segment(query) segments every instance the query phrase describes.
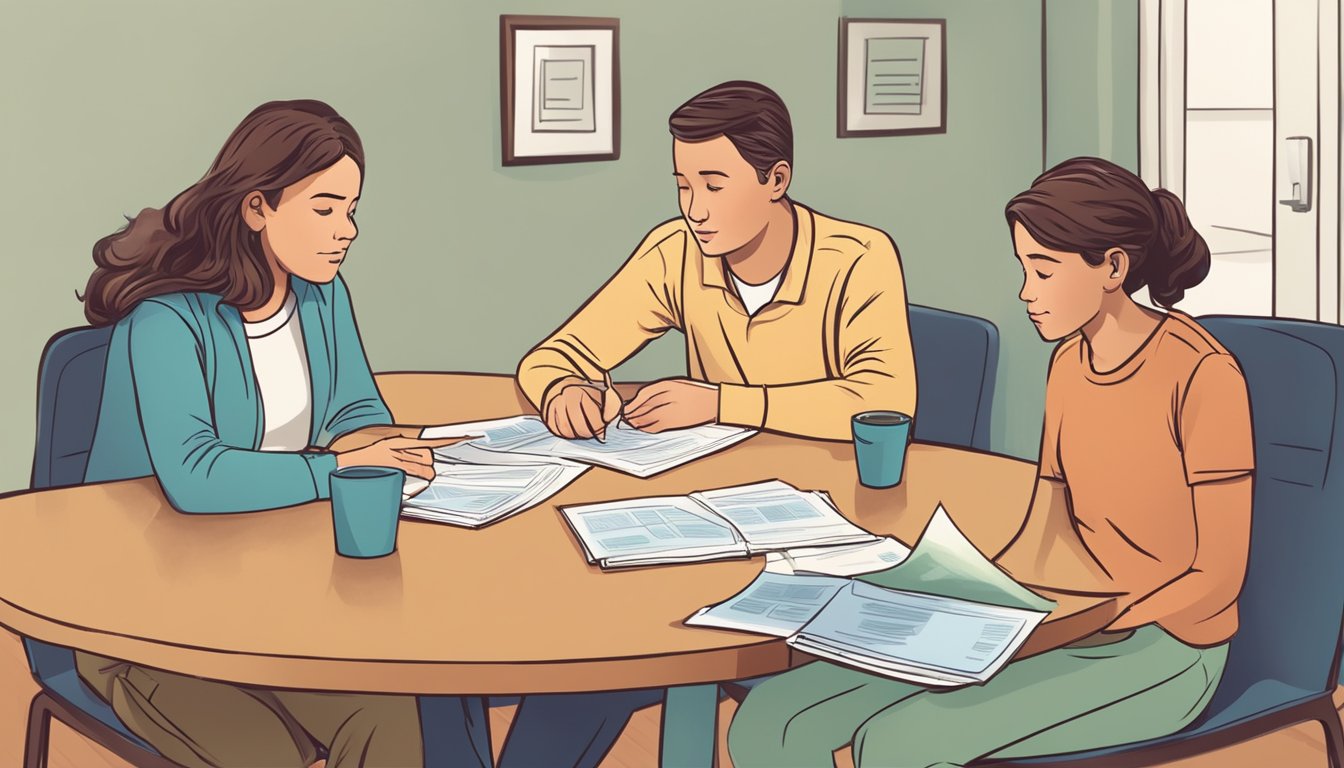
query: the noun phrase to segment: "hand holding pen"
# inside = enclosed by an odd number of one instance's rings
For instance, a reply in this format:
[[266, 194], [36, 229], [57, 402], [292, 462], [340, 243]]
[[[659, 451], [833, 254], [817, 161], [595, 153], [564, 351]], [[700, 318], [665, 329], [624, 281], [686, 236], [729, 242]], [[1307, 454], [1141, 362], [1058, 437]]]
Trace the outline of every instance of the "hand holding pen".
[[543, 420], [550, 431], [562, 439], [597, 439], [604, 442], [606, 428], [620, 418], [625, 407], [612, 382], [609, 372], [604, 371], [602, 381], [577, 376], [560, 385], [560, 390], [550, 397], [543, 410]]
[[604, 443], [607, 428], [614, 428], [622, 413], [624, 404], [610, 376], [610, 372], [604, 370], [602, 386], [603, 390], [602, 407], [602, 416], [603, 424], [600, 430], [596, 431], [595, 438]]

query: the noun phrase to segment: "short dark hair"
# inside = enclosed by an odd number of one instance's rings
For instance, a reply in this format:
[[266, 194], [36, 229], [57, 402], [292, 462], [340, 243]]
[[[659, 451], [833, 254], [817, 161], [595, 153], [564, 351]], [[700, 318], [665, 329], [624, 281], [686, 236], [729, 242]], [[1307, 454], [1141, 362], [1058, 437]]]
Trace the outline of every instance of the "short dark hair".
[[771, 168], [781, 160], [793, 164], [793, 134], [789, 113], [781, 98], [771, 89], [759, 83], [748, 81], [729, 81], [715, 86], [696, 95], [673, 111], [669, 119], [669, 129], [674, 138], [689, 142], [707, 141], [722, 136], [728, 138], [747, 162], [756, 169], [761, 184], [766, 183]]

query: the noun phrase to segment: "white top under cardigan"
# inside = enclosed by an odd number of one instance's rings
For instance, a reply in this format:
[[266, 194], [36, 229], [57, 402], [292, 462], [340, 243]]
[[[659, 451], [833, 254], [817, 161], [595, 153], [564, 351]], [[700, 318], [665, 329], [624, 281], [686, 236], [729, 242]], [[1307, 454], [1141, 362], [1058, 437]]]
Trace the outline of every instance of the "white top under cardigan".
[[295, 293], [290, 291], [281, 309], [272, 317], [256, 322], [245, 322], [244, 327], [263, 408], [263, 434], [261, 445], [263, 451], [302, 451], [308, 447], [311, 429], [312, 403], [310, 375]]

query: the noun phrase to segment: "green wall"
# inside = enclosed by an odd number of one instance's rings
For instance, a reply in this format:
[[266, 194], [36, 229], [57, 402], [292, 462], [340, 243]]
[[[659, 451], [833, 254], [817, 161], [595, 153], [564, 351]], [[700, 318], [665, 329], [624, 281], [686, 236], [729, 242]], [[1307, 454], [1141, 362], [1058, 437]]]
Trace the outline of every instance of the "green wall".
[[1139, 17], [1137, 0], [1046, 0], [1046, 68], [1047, 110], [1045, 142], [1047, 167], [1079, 154], [1105, 157], [1137, 173], [1138, 167], [1138, 117]]
[[[1016, 298], [1019, 278], [1002, 217], [1002, 205], [1042, 169], [1043, 121], [1071, 123], [1069, 114], [1042, 116], [1042, 0], [821, 0], [784, 4], [767, 0], [684, 0], [672, 6], [601, 0], [515, 0], [509, 4], [437, 2], [203, 3], [126, 0], [11, 4], [0, 32], [0, 174], [6, 239], [0, 295], [0, 415], [8, 430], [0, 445], [0, 490], [25, 486], [31, 461], [36, 363], [43, 344], [56, 330], [83, 323], [75, 295], [91, 271], [90, 245], [145, 206], [160, 206], [203, 173], [227, 134], [248, 110], [267, 99], [309, 97], [327, 100], [353, 122], [364, 138], [369, 166], [360, 213], [361, 234], [345, 269], [374, 369], [512, 371], [520, 354], [562, 320], [620, 264], [650, 226], [677, 214], [665, 116], [693, 93], [727, 78], [759, 79], [779, 91], [792, 111], [796, 136], [795, 198], [824, 212], [885, 228], [902, 250], [911, 301], [984, 315], [1000, 326], [1003, 342], [993, 424], [995, 449], [1027, 457], [1037, 452], [1047, 349], [1030, 327]], [[622, 22], [622, 156], [620, 161], [503, 169], [499, 164], [498, 13], [618, 15]], [[838, 140], [835, 136], [836, 22], [841, 15], [948, 19], [948, 131], [942, 135]], [[678, 335], [652, 345], [619, 372], [625, 378], [654, 377], [685, 369]], [[1053, 11], [1048, 33], [1084, 40], [1098, 35], [1097, 15]], [[1133, 92], [1133, 68], [1093, 73], [1110, 83], [1112, 101]], [[1136, 40], [1112, 39], [1112, 51], [1137, 47]], [[1117, 105], [1110, 118], [1121, 127], [1125, 108]]]

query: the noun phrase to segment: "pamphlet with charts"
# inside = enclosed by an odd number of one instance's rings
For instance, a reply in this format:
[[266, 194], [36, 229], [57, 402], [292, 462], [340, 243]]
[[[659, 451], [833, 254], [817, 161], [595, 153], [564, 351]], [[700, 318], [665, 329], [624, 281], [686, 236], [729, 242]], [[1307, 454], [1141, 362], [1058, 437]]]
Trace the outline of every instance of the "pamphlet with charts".
[[582, 545], [589, 562], [608, 568], [723, 559], [792, 548], [870, 542], [879, 539], [845, 519], [822, 493], [801, 491], [777, 480], [690, 494], [686, 496], [644, 498], [562, 507], [561, 511]]
[[563, 439], [552, 434], [537, 416], [520, 416], [510, 418], [426, 428], [422, 433], [423, 438], [482, 435], [469, 443], [486, 451], [565, 459], [608, 468], [643, 478], [651, 476], [729, 447], [756, 434], [753, 430], [716, 424], [654, 433], [645, 432], [632, 427], [620, 418], [607, 428], [602, 442], [596, 439]]
[[403, 516], [473, 528], [478, 528], [505, 518], [541, 503], [561, 490], [587, 470], [588, 466], [560, 459], [546, 459], [490, 453], [462, 444], [434, 450], [435, 479], [430, 483], [418, 478], [409, 478], [404, 486]]
[[1054, 607], [1054, 603], [1022, 587], [973, 548], [940, 505], [914, 550], [900, 565], [858, 579], [767, 570], [738, 594], [721, 603], [702, 609], [686, 620], [687, 625], [716, 627], [780, 636], [800, 651], [876, 674], [929, 686], [952, 686], [983, 683], [1006, 665], [1032, 632]]

